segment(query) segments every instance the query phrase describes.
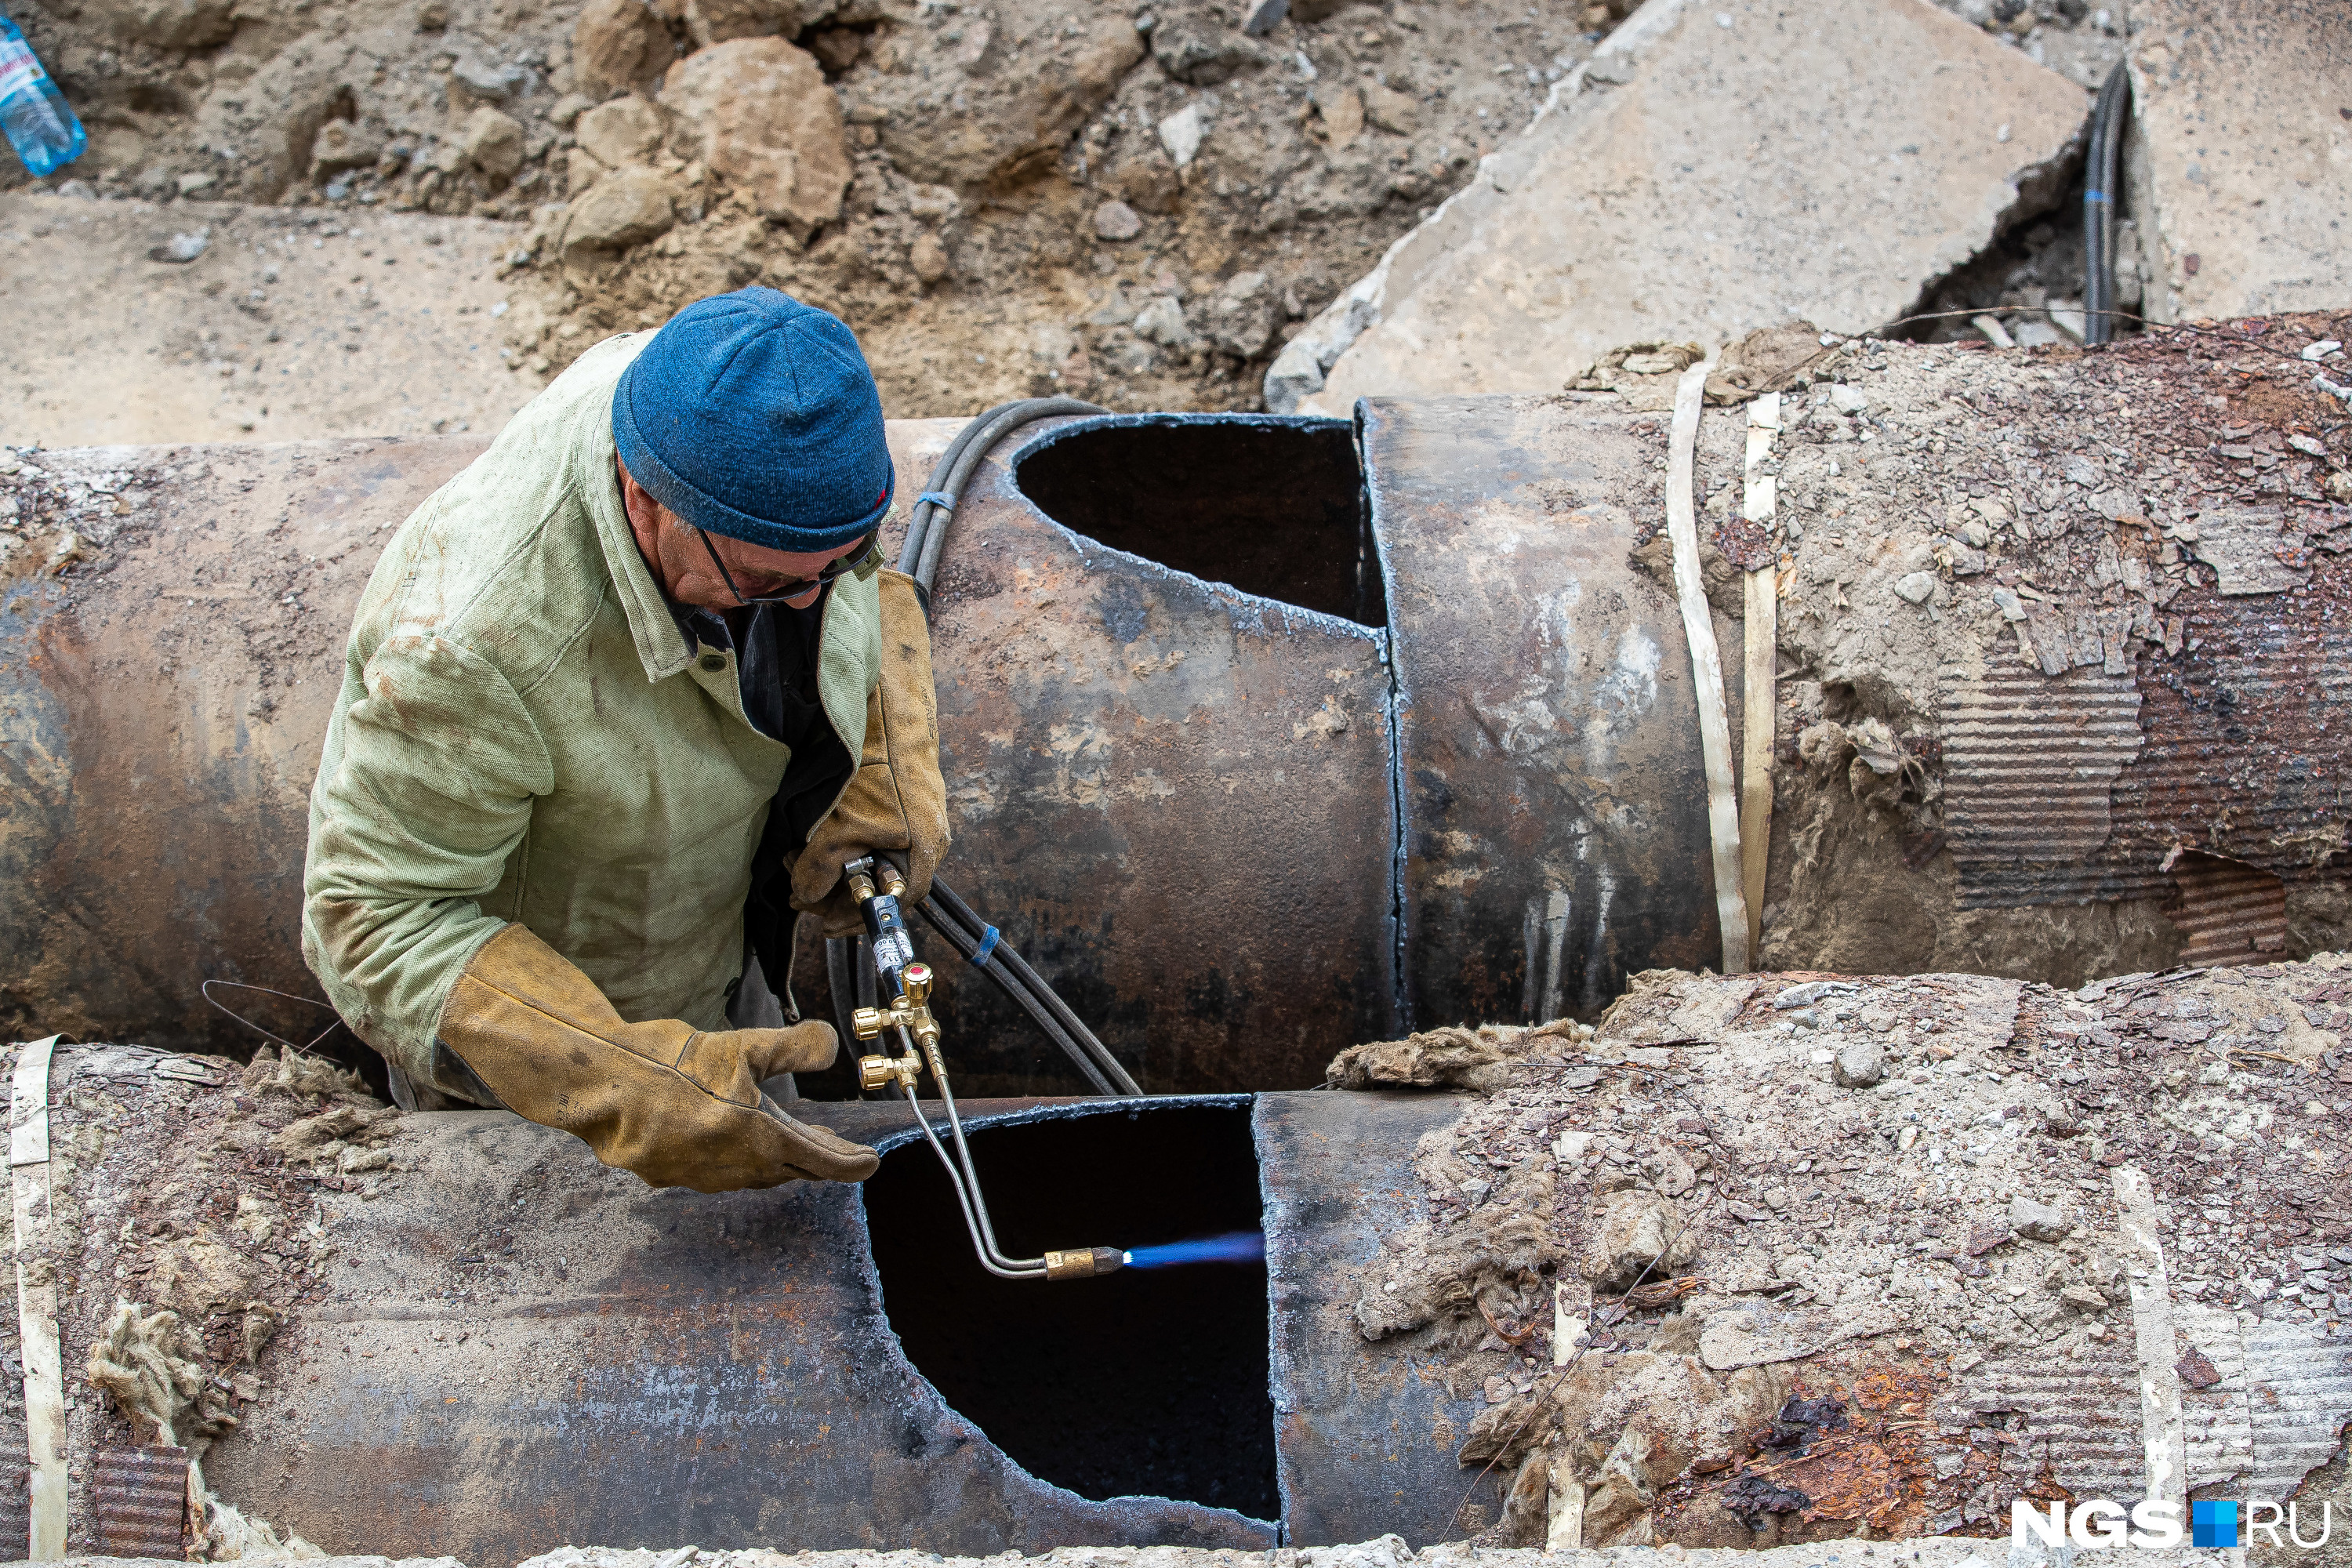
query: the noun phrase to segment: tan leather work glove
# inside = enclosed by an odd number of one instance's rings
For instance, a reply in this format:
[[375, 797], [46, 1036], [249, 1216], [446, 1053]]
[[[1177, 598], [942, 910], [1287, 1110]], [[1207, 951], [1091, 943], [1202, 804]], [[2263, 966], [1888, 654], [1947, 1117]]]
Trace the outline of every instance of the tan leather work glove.
[[858, 912], [841, 879], [844, 865], [871, 852], [889, 852], [906, 869], [908, 889], [902, 901], [909, 910], [929, 895], [933, 874], [950, 842], [941, 772], [928, 626], [910, 578], [894, 571], [878, 573], [882, 657], [878, 684], [871, 698], [861, 764], [831, 813], [818, 823], [793, 867], [793, 907], [820, 917], [826, 936], [844, 936], [860, 929]]
[[879, 1163], [875, 1151], [786, 1117], [760, 1090], [761, 1080], [779, 1073], [818, 1069], [832, 1063], [837, 1048], [832, 1027], [814, 1019], [781, 1030], [698, 1031], [677, 1020], [625, 1024], [588, 977], [521, 925], [509, 925], [483, 945], [458, 977], [439, 1019], [438, 1038], [508, 1107], [528, 1120], [578, 1135], [608, 1165], [632, 1171], [655, 1186], [687, 1186], [705, 1193], [772, 1186], [800, 1179], [862, 1182]]

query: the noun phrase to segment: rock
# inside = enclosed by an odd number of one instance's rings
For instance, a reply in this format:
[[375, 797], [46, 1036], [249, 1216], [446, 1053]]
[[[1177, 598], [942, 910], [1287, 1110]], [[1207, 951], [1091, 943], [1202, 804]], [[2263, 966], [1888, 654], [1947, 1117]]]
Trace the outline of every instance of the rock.
[[[1589, 68], [1582, 87], [1498, 147], [1477, 178], [1397, 244], [1301, 336], [1338, 345], [1301, 412], [1345, 415], [1360, 395], [1557, 394], [1564, 373], [1631, 342], [1727, 341], [1801, 317], [1836, 333], [1856, 336], [1902, 314], [1926, 284], [1986, 248], [2013, 206], [2052, 188], [2085, 116], [2082, 88], [1936, 8], [1903, 0], [1822, 0], [1799, 28], [1773, 0], [1726, 0], [1658, 14], [1656, 25], [1613, 34], [1592, 67], [1638, 65], [1620, 86], [1602, 86]], [[1829, 149], [1862, 122], [1874, 127], [1870, 157], [1755, 161], [1750, 147]], [[1685, 218], [1708, 214], [1695, 240]], [[1270, 372], [1266, 405], [1281, 405]]]
[[1775, 995], [1772, 1005], [1776, 1010], [1788, 1011], [1810, 1006], [1832, 996], [1853, 994], [1859, 989], [1853, 983], [1831, 981], [1814, 981], [1802, 983], [1782, 988]]
[[1365, 111], [1362, 98], [1353, 87], [1334, 83], [1318, 86], [1312, 100], [1328, 145], [1333, 153], [1345, 149], [1361, 133], [1365, 121]]
[[635, 93], [591, 109], [578, 117], [573, 132], [578, 146], [607, 168], [646, 160], [659, 142], [664, 130], [660, 113], [652, 101]]
[[[2128, 9], [2135, 153], [2126, 204], [2140, 218], [2146, 313], [2159, 321], [2339, 308], [2352, 294], [2352, 258], [2343, 242], [2342, 216], [2352, 207], [2352, 161], [2346, 158], [2342, 94], [2323, 104], [2313, 95], [2322, 82], [2341, 82], [2342, 62], [2352, 56], [2352, 10], [2328, 4], [2242, 8], [2221, 0], [2137, 0]], [[2226, 159], [2212, 153], [2211, 125], [2233, 128]], [[2118, 272], [2140, 258], [2118, 256]]]
[[2098, 1291], [2086, 1286], [2074, 1285], [2063, 1288], [2059, 1294], [2063, 1304], [2079, 1312], [2089, 1314], [2105, 1313], [2109, 1304]]
[[909, 266], [919, 280], [928, 285], [939, 282], [949, 275], [950, 268], [950, 258], [942, 242], [933, 234], [926, 233], [918, 237], [909, 248]]
[[1837, 1053], [1832, 1070], [1833, 1082], [1847, 1088], [1870, 1088], [1881, 1082], [1885, 1077], [1886, 1063], [1883, 1048], [1877, 1039], [1865, 1037], [1846, 1042]]
[[1125, 201], [1110, 200], [1103, 203], [1095, 211], [1092, 220], [1093, 232], [1100, 239], [1115, 242], [1135, 238], [1140, 232], [1143, 225], [1139, 216]]
[[452, 107], [502, 104], [529, 79], [529, 70], [520, 66], [499, 66], [469, 55], [460, 57], [453, 67], [447, 80]]
[[733, 39], [701, 50], [669, 68], [661, 89], [661, 104], [677, 116], [699, 140], [701, 160], [712, 172], [736, 187], [765, 216], [783, 220], [803, 233], [837, 217], [852, 174], [839, 104], [814, 57], [778, 37]]
[[[1143, 58], [1147, 48], [1129, 13], [1102, 6], [1075, 35], [1063, 32], [1061, 15], [1047, 7], [1028, 7], [1002, 16], [983, 51], [990, 60], [1018, 58], [1018, 68], [973, 70], [983, 60], [944, 58], [920, 65], [880, 126], [881, 143], [899, 170], [913, 179], [961, 185], [1010, 186], [1049, 172], [1072, 134], [1108, 100], [1122, 79]], [[960, 75], [952, 93], [935, 92], [920, 86], [928, 72]], [[981, 28], [968, 24], [965, 48], [977, 42]]]
[[800, 0], [686, 0], [683, 15], [688, 33], [698, 49], [734, 39], [774, 36], [795, 37], [803, 27]]
[[168, 240], [150, 247], [147, 254], [151, 261], [171, 264], [186, 264], [195, 260], [205, 254], [209, 243], [209, 226], [192, 231], [173, 234]]
[[1188, 167], [1197, 154], [1205, 133], [1205, 127], [1198, 104], [1189, 104], [1162, 119], [1157, 128], [1159, 139], [1179, 171]]
[[102, 0], [88, 8], [103, 19], [106, 35], [175, 51], [205, 49], [226, 41], [236, 29], [236, 0]]
[[1583, 1263], [1583, 1275], [1599, 1289], [1622, 1290], [1631, 1288], [1646, 1271], [1649, 1281], [1664, 1280], [1681, 1272], [1697, 1254], [1697, 1237], [1676, 1207], [1664, 1197], [1636, 1190], [1612, 1194], [1600, 1205]]
[[1691, 1192], [1696, 1184], [1696, 1173], [1688, 1160], [1673, 1145], [1667, 1144], [1643, 1163], [1643, 1171], [1660, 1194], [1671, 1198], [1682, 1196]]
[[1897, 578], [1892, 587], [1896, 595], [1914, 605], [1922, 605], [1934, 595], [1937, 585], [1937, 578], [1933, 574], [1926, 572], [1914, 572]]
[[1165, 347], [1178, 347], [1191, 341], [1192, 331], [1181, 302], [1171, 296], [1159, 296], [1148, 302], [1134, 319], [1132, 328], [1139, 336]]
[[1841, 415], [1853, 416], [1865, 413], [1870, 405], [1868, 396], [1860, 388], [1842, 383], [1833, 384], [1828, 389], [1832, 407]]
[[374, 165], [382, 153], [383, 142], [349, 119], [338, 118], [322, 124], [313, 140], [311, 173], [317, 177]]
[[1242, 23], [1244, 33], [1253, 37], [1261, 37], [1271, 32], [1288, 15], [1291, 0], [1251, 0]]
[[568, 130], [573, 126], [580, 116], [594, 105], [592, 100], [578, 93], [566, 93], [560, 97], [547, 111], [547, 120], [560, 129]]
[[676, 56], [667, 29], [643, 0], [586, 0], [575, 26], [572, 57], [574, 75], [583, 92], [598, 98], [646, 86], [661, 76]]
[[483, 107], [476, 109], [461, 126], [457, 142], [467, 163], [482, 172], [494, 184], [504, 184], [520, 170], [525, 152], [525, 128], [512, 117], [496, 109]]
[[1254, 271], [1241, 273], [1227, 281], [1207, 302], [1202, 331], [1213, 347], [1245, 359], [1262, 353], [1271, 342], [1274, 325], [1274, 306], [1265, 273]]
[[1376, 128], [1399, 135], [1412, 135], [1418, 129], [1420, 102], [1409, 95], [1376, 82], [1366, 86], [1361, 93], [1364, 118]]
[[1171, 79], [1200, 88], [1219, 85], [1244, 71], [1260, 68], [1274, 58], [1268, 49], [1245, 34], [1234, 34], [1213, 13], [1186, 12], [1162, 18], [1150, 35], [1150, 51], [1162, 71]]
[[560, 246], [564, 252], [624, 250], [666, 233], [676, 221], [667, 185], [655, 171], [640, 167], [625, 167], [607, 173], [570, 206], [562, 225]]
[[2056, 1209], [2020, 1194], [2011, 1199], [2008, 1215], [2011, 1227], [2017, 1235], [2032, 1240], [2053, 1243], [2062, 1240], [2074, 1229], [2073, 1225]]

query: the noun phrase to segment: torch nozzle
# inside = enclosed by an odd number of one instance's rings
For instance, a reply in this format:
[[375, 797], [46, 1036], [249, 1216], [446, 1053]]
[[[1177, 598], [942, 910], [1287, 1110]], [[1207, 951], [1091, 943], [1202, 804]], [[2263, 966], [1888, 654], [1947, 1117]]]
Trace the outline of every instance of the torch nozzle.
[[1097, 1247], [1092, 1248], [1046, 1251], [1044, 1255], [1045, 1278], [1049, 1280], [1076, 1279], [1103, 1276], [1118, 1270], [1129, 1262], [1128, 1254], [1118, 1248]]

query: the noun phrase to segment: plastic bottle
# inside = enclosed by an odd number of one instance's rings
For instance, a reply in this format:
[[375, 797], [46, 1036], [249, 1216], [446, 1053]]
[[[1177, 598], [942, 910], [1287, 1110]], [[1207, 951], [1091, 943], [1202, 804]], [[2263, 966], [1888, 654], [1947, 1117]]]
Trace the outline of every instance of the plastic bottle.
[[82, 154], [88, 142], [84, 129], [13, 21], [0, 14], [0, 125], [23, 163], [37, 177], [44, 177]]

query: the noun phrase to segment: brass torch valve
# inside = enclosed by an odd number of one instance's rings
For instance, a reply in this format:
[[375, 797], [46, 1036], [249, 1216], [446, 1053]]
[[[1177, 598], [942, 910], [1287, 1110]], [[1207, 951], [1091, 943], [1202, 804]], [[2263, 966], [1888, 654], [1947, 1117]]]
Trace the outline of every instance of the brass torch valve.
[[900, 973], [905, 992], [887, 1007], [856, 1008], [850, 1018], [853, 1034], [861, 1041], [874, 1040], [891, 1028], [906, 1030], [920, 1051], [911, 1047], [901, 1057], [867, 1056], [858, 1058], [860, 1089], [870, 1091], [898, 1085], [908, 1089], [914, 1089], [928, 1060], [935, 1077], [945, 1078], [938, 1048], [941, 1032], [927, 1004], [933, 980], [929, 966], [919, 962], [908, 963]]

